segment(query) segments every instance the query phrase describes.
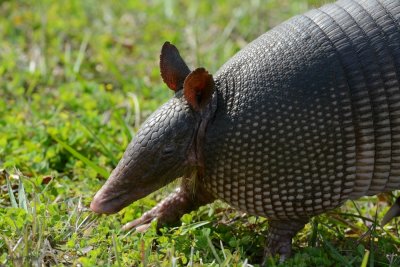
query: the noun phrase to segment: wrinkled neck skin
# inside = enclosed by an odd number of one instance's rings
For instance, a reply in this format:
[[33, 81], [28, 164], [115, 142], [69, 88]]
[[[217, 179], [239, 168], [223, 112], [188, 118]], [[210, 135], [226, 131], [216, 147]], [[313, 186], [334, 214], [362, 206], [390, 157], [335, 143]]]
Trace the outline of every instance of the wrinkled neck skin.
[[207, 127], [209, 123], [215, 115], [217, 107], [217, 91], [215, 91], [209, 103], [198, 113], [199, 119], [194, 132], [193, 138], [188, 150], [187, 166], [189, 167], [187, 172], [183, 176], [187, 178], [192, 177], [193, 172], [196, 172], [196, 177], [202, 177], [204, 174], [205, 163], [204, 162], [204, 143]]
[[[182, 186], [187, 189], [195, 189], [191, 185], [196, 184], [196, 180], [204, 174], [204, 158], [203, 154], [205, 138], [205, 134], [207, 130], [207, 126], [214, 116], [217, 108], [217, 95], [215, 92], [210, 101], [199, 111], [191, 111], [185, 107], [185, 103], [179, 101], [172, 106], [167, 106], [162, 109], [145, 125], [140, 134], [136, 136], [137, 140], [130, 143], [123, 157], [106, 182], [96, 194], [91, 204], [91, 209], [98, 213], [104, 213], [111, 214], [117, 212], [134, 201], [144, 197], [179, 177], [183, 177]], [[173, 145], [179, 148], [176, 155], [173, 154], [163, 158], [162, 150], [166, 142], [170, 141], [164, 137], [163, 139], [148, 145], [152, 147], [144, 150], [141, 145], [142, 141], [146, 146], [151, 140], [151, 132], [161, 127], [168, 134], [168, 138], [172, 138], [171, 143], [178, 142]], [[192, 114], [184, 114], [182, 120], [178, 123], [184, 123], [180, 132], [179, 125], [168, 129], [172, 113], [177, 110], [180, 112], [192, 112]], [[167, 113], [163, 114], [165, 110], [176, 109], [171, 111], [171, 115]], [[149, 165], [149, 160], [154, 162]], [[174, 106], [178, 104], [180, 102], [181, 106]], [[174, 130], [176, 135], [174, 140]]]

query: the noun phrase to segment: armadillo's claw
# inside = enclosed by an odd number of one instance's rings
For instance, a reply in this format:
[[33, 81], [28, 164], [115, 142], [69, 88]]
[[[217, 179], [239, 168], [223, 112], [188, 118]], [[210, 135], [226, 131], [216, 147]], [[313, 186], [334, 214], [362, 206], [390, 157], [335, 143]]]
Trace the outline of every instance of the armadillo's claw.
[[143, 224], [137, 225], [139, 226], [134, 226], [134, 222], [137, 220], [133, 221], [124, 225], [122, 228], [123, 231], [127, 231], [133, 228], [135, 228], [135, 231], [139, 233], [143, 233], [146, 232], [151, 225], [151, 221], [150, 223]]
[[213, 199], [201, 191], [196, 191], [196, 193], [190, 192], [187, 187], [181, 186], [183, 187], [178, 188], [166, 198], [149, 211], [145, 213], [139, 218], [133, 221], [126, 224], [122, 227], [122, 230], [129, 230], [133, 228], [138, 232], [145, 232], [150, 226], [153, 220], [157, 219], [157, 227], [167, 224], [173, 224], [179, 221], [180, 217], [184, 214], [193, 210], [204, 204], [211, 202]]
[[395, 202], [387, 212], [383, 218], [381, 224], [382, 227], [386, 225], [389, 221], [396, 217], [400, 216], [400, 197], [398, 197]]
[[171, 210], [165, 202], [172, 196], [170, 196], [161, 202], [150, 210], [144, 213], [141, 217], [126, 224], [122, 227], [122, 230], [127, 231], [132, 229], [135, 228], [136, 232], [140, 232], [142, 233], [146, 231], [151, 225], [151, 222], [156, 219], [158, 220], [157, 224], [157, 228], [158, 227], [164, 224], [169, 223], [171, 222], [171, 218], [167, 216], [175, 211]]
[[143, 216], [135, 220], [125, 224], [122, 228], [123, 231], [127, 231], [133, 229], [131, 228], [135, 228], [136, 232], [144, 233], [151, 225], [151, 221], [156, 218], [153, 218], [148, 212], [144, 214], [143, 215]]

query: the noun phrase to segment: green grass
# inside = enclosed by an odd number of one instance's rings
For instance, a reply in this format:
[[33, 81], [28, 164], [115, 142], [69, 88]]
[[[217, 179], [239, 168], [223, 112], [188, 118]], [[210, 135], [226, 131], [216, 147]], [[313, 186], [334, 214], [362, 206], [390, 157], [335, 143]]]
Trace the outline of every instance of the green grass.
[[[76, 266], [238, 266], [260, 262], [268, 226], [265, 219], [243, 215], [218, 202], [183, 216], [181, 225], [174, 228], [163, 228], [159, 235], [153, 226], [144, 234], [119, 231], [123, 224], [137, 217], [157, 203], [170, 189], [165, 189], [137, 202], [115, 215], [109, 216], [95, 216], [88, 208], [91, 198], [104, 182], [142, 121], [173, 93], [162, 84], [158, 68], [158, 58], [162, 43], [167, 40], [177, 45], [190, 67], [204, 66], [213, 73], [228, 59], [247, 43], [276, 24], [321, 2], [316, 0], [224, 1], [185, 1], [165, 0], [143, 1], [49, 1], [0, 1], [0, 265], [13, 266], [71, 265]], [[332, 213], [314, 218], [294, 240], [295, 256], [280, 266], [400, 266], [400, 239], [396, 221], [383, 229], [376, 226], [394, 197], [380, 196], [349, 203]], [[278, 266], [277, 261], [271, 260], [271, 266]]]

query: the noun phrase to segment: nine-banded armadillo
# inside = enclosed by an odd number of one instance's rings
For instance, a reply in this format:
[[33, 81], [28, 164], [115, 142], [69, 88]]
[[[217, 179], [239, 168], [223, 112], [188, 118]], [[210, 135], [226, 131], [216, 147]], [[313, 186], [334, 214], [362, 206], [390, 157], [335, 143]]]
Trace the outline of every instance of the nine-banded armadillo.
[[[291, 253], [291, 239], [311, 217], [337, 207], [347, 200], [400, 188], [400, 0], [342, 0], [295, 17], [264, 34], [241, 50], [218, 71], [214, 78], [203, 68], [190, 71], [174, 46], [167, 42], [162, 48], [160, 59], [161, 74], [164, 81], [175, 92], [175, 96], [148, 118], [128, 147], [123, 157], [107, 182], [96, 195], [91, 204], [92, 210], [99, 213], [114, 213], [179, 177], [184, 177], [180, 188], [139, 219], [127, 224], [125, 228], [145, 229], [150, 221], [156, 218], [160, 224], [178, 220], [181, 215], [216, 199], [221, 199], [238, 209], [248, 213], [267, 217], [271, 223], [266, 251], [267, 255], [278, 253], [283, 258]], [[394, 205], [385, 218], [385, 222], [399, 214], [399, 206]]]

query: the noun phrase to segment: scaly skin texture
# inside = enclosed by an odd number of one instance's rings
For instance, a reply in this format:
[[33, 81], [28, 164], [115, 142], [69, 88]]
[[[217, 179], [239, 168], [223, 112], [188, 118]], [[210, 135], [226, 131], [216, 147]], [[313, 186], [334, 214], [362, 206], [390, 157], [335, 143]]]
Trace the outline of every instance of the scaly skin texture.
[[[289, 220], [285, 221], [286, 220], [279, 220], [275, 221], [270, 219], [269, 224], [270, 228], [265, 251], [265, 255], [269, 257], [278, 254], [280, 255], [280, 260], [281, 262], [291, 255], [291, 245], [292, 239], [296, 233], [302, 229], [307, 222], [307, 220], [292, 220], [294, 221]], [[266, 265], [267, 257], [265, 257], [262, 265]]]
[[294, 18], [261, 36], [241, 51], [221, 68], [215, 78], [218, 85], [218, 108], [215, 120], [210, 123], [206, 136], [205, 147], [206, 172], [204, 178], [205, 187], [218, 198], [241, 210], [276, 220], [296, 220], [310, 217], [334, 208], [347, 200], [400, 188], [400, 65], [400, 1], [368, 1], [340, 1]]
[[[96, 195], [91, 206], [95, 212], [112, 213], [180, 176], [189, 177], [194, 168], [198, 170], [195, 184], [202, 185], [191, 191], [188, 183], [141, 218], [127, 225], [142, 230], [153, 219], [158, 218], [160, 223], [169, 223], [178, 219], [181, 215], [217, 198], [223, 200], [236, 208], [251, 214], [264, 216], [270, 219], [270, 235], [267, 240], [266, 255], [279, 254], [283, 260], [291, 254], [291, 239], [311, 217], [339, 206], [346, 200], [393, 190], [400, 188], [400, 0], [342, 0], [293, 18], [261, 36], [247, 46], [226, 63], [217, 73], [214, 80], [202, 67], [188, 74], [188, 69], [175, 47], [168, 43], [164, 44], [161, 56], [161, 74], [167, 85], [176, 92], [175, 97], [149, 118], [133, 141], [107, 183]], [[385, 218], [385, 222], [400, 214], [397, 204]]]

